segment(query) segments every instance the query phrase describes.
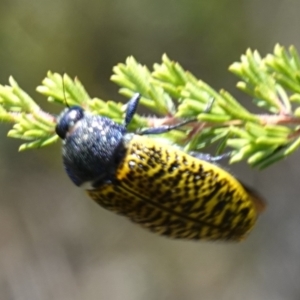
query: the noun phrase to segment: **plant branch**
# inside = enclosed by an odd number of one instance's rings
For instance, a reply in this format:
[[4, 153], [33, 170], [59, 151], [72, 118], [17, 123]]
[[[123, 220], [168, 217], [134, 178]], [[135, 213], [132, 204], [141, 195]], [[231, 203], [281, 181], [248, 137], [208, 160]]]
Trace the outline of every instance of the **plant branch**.
[[[158, 136], [182, 147], [187, 151], [201, 151], [208, 146], [215, 145], [218, 152], [224, 151], [227, 146], [231, 148], [231, 162], [246, 160], [251, 166], [263, 168], [291, 154], [299, 147], [300, 141], [300, 65], [300, 58], [294, 46], [288, 49], [276, 44], [273, 53], [262, 57], [258, 51], [247, 50], [241, 57], [240, 61], [233, 63], [228, 70], [239, 78], [237, 88], [251, 97], [252, 102], [262, 111], [258, 115], [247, 109], [226, 90], [217, 91], [185, 69], [177, 62], [172, 61], [164, 53], [161, 63], [155, 63], [152, 71], [132, 57], [114, 67], [111, 80], [120, 86], [120, 93], [129, 99], [136, 92], [142, 93], [141, 104], [160, 117], [147, 117], [136, 114], [128, 129], [133, 132], [142, 127], [155, 127], [163, 125], [172, 125], [189, 118], [197, 120], [180, 129]], [[0, 119], [4, 122], [13, 123], [13, 128], [8, 132], [8, 136], [27, 141], [19, 148], [23, 150], [46, 146], [55, 142], [58, 138], [55, 133], [56, 117], [43, 111], [27, 93], [23, 91], [14, 79], [10, 76], [9, 85], [0, 85]], [[109, 117], [120, 124], [123, 120], [126, 105], [97, 98], [92, 98], [78, 79], [72, 79], [67, 75], [63, 76], [57, 73], [48, 72], [47, 76], [37, 88], [37, 91], [47, 97], [49, 101], [65, 106], [79, 105], [91, 113]]]

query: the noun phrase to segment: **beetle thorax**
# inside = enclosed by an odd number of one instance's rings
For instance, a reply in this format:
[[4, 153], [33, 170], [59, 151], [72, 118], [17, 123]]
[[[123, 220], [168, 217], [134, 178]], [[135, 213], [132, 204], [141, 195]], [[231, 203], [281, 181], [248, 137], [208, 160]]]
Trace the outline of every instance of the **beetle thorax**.
[[63, 143], [63, 157], [64, 165], [69, 176], [76, 185], [80, 186], [87, 183], [92, 186], [112, 180], [112, 177], [117, 167], [125, 152], [123, 142], [123, 137], [126, 131], [125, 127], [118, 124], [107, 118], [98, 116], [86, 115], [82, 119], [78, 121], [71, 132], [69, 132]]

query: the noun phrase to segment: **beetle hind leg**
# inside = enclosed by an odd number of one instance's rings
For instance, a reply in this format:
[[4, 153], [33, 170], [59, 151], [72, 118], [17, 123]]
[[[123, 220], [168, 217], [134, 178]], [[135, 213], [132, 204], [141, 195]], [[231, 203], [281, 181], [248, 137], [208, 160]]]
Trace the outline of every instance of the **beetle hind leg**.
[[213, 156], [213, 155], [206, 153], [204, 153], [192, 151], [188, 154], [198, 159], [213, 163], [221, 161], [230, 157], [232, 152], [227, 152], [217, 156]]

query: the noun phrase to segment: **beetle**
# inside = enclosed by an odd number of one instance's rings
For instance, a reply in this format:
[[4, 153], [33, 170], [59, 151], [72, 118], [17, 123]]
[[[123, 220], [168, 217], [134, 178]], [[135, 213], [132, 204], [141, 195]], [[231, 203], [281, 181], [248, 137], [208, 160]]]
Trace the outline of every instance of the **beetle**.
[[84, 187], [90, 197], [103, 207], [118, 214], [126, 216], [132, 221], [151, 231], [168, 237], [181, 239], [232, 240], [238, 241], [244, 239], [253, 227], [264, 202], [258, 194], [244, 185], [229, 173], [219, 166], [213, 163], [214, 159], [209, 156], [194, 152], [188, 153], [153, 139], [147, 135], [160, 134], [180, 127], [189, 122], [188, 120], [176, 125], [142, 129], [135, 133], [128, 132], [127, 127], [135, 114], [140, 98], [140, 94], [135, 94], [128, 102], [123, 125], [119, 124], [107, 117], [91, 114], [78, 106], [68, 107], [57, 118], [56, 132], [63, 141], [62, 150], [63, 162], [66, 172], [75, 185]]

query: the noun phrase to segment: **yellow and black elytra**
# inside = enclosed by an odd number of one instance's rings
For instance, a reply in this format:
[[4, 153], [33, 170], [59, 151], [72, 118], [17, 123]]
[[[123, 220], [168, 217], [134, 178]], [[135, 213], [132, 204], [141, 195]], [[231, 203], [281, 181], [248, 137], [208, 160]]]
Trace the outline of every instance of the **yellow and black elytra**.
[[78, 186], [84, 186], [91, 198], [105, 208], [127, 217], [134, 222], [151, 231], [168, 237], [185, 239], [230, 240], [242, 240], [254, 226], [259, 212], [264, 206], [263, 202], [257, 194], [242, 184], [228, 172], [208, 161], [209, 156], [194, 153], [189, 154], [150, 138], [146, 135], [163, 133], [179, 127], [188, 122], [176, 125], [145, 129], [135, 134], [127, 132], [126, 128], [135, 114], [140, 96], [137, 94], [128, 102], [124, 125], [118, 124], [106, 117], [92, 115], [77, 106], [65, 109], [58, 118], [56, 132], [63, 141], [63, 162], [67, 173], [72, 181]]

